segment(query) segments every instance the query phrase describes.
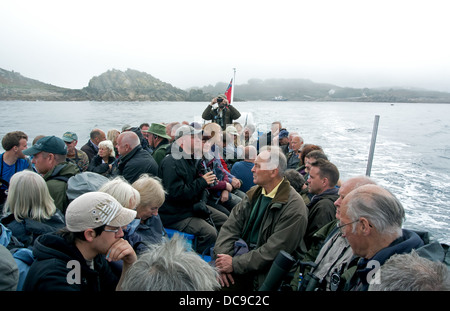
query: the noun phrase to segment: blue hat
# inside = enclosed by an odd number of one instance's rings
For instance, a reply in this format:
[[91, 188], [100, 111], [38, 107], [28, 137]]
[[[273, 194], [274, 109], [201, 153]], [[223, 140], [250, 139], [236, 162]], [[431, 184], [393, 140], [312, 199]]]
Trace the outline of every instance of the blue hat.
[[289, 132], [286, 130], [284, 129], [280, 131], [279, 135], [279, 139], [281, 139], [289, 136]]
[[22, 152], [26, 155], [34, 155], [40, 152], [44, 151], [49, 153], [65, 155], [67, 154], [67, 147], [65, 143], [61, 138], [53, 136], [47, 136], [38, 140], [32, 147], [25, 150]]

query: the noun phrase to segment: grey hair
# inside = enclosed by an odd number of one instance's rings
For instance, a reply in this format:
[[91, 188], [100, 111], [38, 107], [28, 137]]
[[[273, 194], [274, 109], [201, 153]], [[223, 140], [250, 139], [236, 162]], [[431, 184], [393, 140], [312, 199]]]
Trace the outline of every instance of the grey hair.
[[260, 149], [259, 155], [260, 155], [264, 152], [268, 152], [269, 153], [269, 157], [268, 158], [264, 157], [262, 157], [263, 159], [272, 164], [278, 169], [278, 175], [283, 178], [285, 172], [287, 168], [287, 160], [285, 155], [281, 148], [277, 147], [279, 146], [266, 145]]
[[380, 282], [369, 285], [369, 291], [450, 291], [450, 274], [448, 269], [442, 262], [436, 261], [432, 261], [426, 258], [419, 256], [414, 250], [408, 254], [398, 254], [393, 256], [382, 265], [380, 271]]
[[[366, 218], [377, 230], [379, 233], [388, 235], [393, 234], [400, 236], [402, 232], [401, 229], [403, 221], [405, 217], [405, 212], [401, 203], [392, 193], [378, 185], [368, 184], [357, 188], [349, 193], [346, 197], [349, 199], [348, 204], [347, 215], [352, 221], [356, 221], [362, 217]], [[356, 224], [353, 224], [353, 231], [356, 227]]]
[[128, 291], [210, 291], [219, 289], [220, 285], [217, 279], [218, 274], [216, 270], [205, 261], [196, 253], [187, 249], [187, 241], [182, 237], [176, 234], [170, 240], [164, 239], [161, 243], [149, 245], [149, 250], [139, 256], [138, 260], [129, 268], [125, 275], [123, 282], [121, 286], [121, 290]]
[[112, 157], [115, 157], [115, 152], [113, 144], [111, 140], [103, 140], [105, 141], [101, 141], [98, 145], [99, 149], [101, 147], [105, 147], [109, 149], [111, 158]]

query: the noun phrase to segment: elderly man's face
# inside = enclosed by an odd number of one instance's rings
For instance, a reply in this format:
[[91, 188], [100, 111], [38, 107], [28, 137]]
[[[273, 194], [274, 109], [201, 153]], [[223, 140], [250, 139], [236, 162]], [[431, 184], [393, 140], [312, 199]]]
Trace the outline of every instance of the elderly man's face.
[[[351, 199], [351, 194], [347, 196], [342, 201], [340, 208], [340, 220], [339, 224], [342, 235], [344, 237], [347, 239], [355, 255], [362, 257], [365, 257], [368, 246], [365, 239], [363, 235], [359, 229], [360, 223], [359, 221], [354, 222], [347, 214], [348, 208], [348, 204]], [[352, 229], [355, 225], [355, 230]]]
[[255, 160], [254, 165], [252, 169], [253, 177], [253, 182], [258, 185], [263, 186], [270, 183], [274, 176], [273, 176], [276, 166], [268, 160], [269, 152], [265, 151], [259, 154]]
[[301, 147], [302, 144], [300, 142], [300, 138], [297, 136], [295, 136], [291, 139], [290, 144], [291, 149], [297, 152]]
[[118, 151], [119, 155], [123, 156], [127, 154], [129, 151], [129, 145], [125, 143], [122, 135], [119, 135], [118, 139], [117, 137], [117, 143], [116, 147]]

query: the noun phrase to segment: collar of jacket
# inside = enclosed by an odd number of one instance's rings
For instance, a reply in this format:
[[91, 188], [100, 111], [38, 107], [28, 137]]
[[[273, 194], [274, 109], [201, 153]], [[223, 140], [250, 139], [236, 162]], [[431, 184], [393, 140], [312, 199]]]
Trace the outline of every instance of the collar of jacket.
[[141, 145], [139, 145], [137, 146], [127, 154], [121, 158], [121, 162], [126, 162], [130, 159], [141, 149], [142, 149]]
[[[279, 186], [278, 190], [275, 196], [272, 200], [270, 206], [270, 208], [281, 208], [281, 206], [287, 203], [289, 199], [290, 188], [290, 184], [288, 180], [284, 178]], [[261, 194], [262, 196], [262, 188], [263, 187], [259, 186], [252, 189], [247, 192], [250, 201], [254, 204], [254, 200], [256, 200]]]

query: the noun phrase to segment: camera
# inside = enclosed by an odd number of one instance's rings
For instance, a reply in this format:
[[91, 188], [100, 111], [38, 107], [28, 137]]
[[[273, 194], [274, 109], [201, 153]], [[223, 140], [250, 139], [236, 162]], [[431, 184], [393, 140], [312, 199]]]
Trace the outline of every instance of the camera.
[[223, 98], [217, 98], [217, 103], [222, 103], [223, 102]]

